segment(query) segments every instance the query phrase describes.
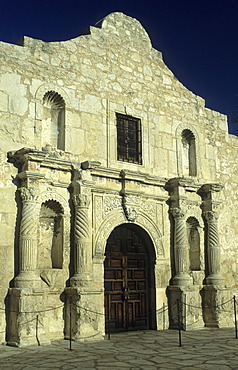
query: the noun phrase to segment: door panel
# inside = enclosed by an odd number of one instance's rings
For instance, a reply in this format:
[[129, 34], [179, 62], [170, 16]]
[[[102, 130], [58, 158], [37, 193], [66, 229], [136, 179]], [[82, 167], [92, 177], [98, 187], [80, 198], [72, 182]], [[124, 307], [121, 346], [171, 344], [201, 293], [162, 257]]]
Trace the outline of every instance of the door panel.
[[106, 251], [106, 257], [104, 266], [105, 272], [104, 276], [105, 282], [105, 303], [106, 325], [106, 331], [120, 331], [127, 330], [148, 329], [148, 257], [146, 252], [146, 248], [142, 241], [135, 232], [125, 227], [118, 227], [112, 234], [108, 240]]

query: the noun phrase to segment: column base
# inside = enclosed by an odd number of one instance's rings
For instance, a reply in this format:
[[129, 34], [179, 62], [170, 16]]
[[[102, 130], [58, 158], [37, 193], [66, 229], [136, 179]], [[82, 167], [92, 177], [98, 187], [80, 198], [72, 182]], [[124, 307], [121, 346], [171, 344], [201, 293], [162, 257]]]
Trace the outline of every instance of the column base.
[[65, 289], [65, 294], [66, 298], [65, 303], [65, 339], [70, 339], [78, 341], [82, 341], [101, 340], [104, 338], [105, 330], [104, 301], [104, 297], [103, 292], [97, 292], [89, 291], [85, 286], [84, 288], [78, 287], [71, 287]]
[[216, 274], [213, 274], [209, 275], [206, 279], [206, 285], [214, 285], [212, 286], [222, 285], [224, 281], [224, 277], [220, 276], [222, 275]]
[[229, 288], [225, 288], [214, 286], [208, 285], [210, 286], [204, 286], [201, 292], [203, 309], [203, 314], [204, 322], [206, 327], [217, 327], [215, 328], [235, 326], [234, 325], [233, 302], [232, 298], [232, 294]]
[[[169, 310], [169, 329], [178, 329], [178, 307], [180, 310], [180, 317], [181, 329], [186, 330], [191, 330], [200, 329], [204, 327], [202, 312], [202, 305], [200, 292], [198, 286], [187, 287], [168, 286], [167, 291]], [[179, 306], [177, 305], [179, 300]]]
[[41, 285], [41, 280], [39, 276], [37, 276], [35, 272], [20, 272], [18, 276], [14, 279], [14, 287], [19, 288], [23, 288], [21, 289], [27, 288], [25, 289], [34, 288], [39, 288]]
[[32, 345], [36, 345], [49, 344], [50, 342], [43, 323], [45, 320], [45, 311], [42, 317], [41, 312], [46, 308], [42, 306], [42, 293], [36, 293], [31, 289], [9, 288], [7, 302], [8, 309], [7, 310], [7, 330], [6, 341], [9, 346], [22, 347]]
[[92, 277], [90, 273], [79, 273], [81, 274], [76, 274], [71, 277], [70, 280], [70, 286], [76, 288], [89, 286], [92, 280]]
[[187, 274], [176, 274], [171, 280], [171, 285], [176, 286], [182, 287], [187, 286], [192, 286], [193, 284], [193, 280], [191, 276]]

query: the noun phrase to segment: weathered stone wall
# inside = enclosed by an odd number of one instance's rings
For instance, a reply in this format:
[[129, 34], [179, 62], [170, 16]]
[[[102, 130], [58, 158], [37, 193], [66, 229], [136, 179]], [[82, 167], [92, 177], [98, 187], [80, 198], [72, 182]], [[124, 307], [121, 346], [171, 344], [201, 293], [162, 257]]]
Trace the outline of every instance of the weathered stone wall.
[[[41, 150], [50, 157], [49, 161], [37, 159], [28, 171], [38, 173], [33, 182], [40, 191], [48, 194], [44, 201], [49, 200], [52, 189], [69, 203], [70, 195], [67, 189], [71, 182], [71, 171], [77, 163], [88, 161], [99, 161], [102, 169], [92, 169], [89, 177], [85, 180], [92, 196], [89, 208], [89, 237], [91, 258], [87, 264], [92, 264], [92, 255], [95, 259], [92, 271], [84, 273], [90, 275], [90, 294], [95, 290], [101, 311], [103, 312], [103, 257], [107, 238], [116, 226], [128, 221], [122, 207], [120, 170], [125, 170], [127, 200], [138, 216], [135, 222], [147, 231], [154, 243], [157, 255], [156, 266], [157, 309], [167, 302], [166, 289], [172, 276], [173, 257], [171, 253], [171, 221], [169, 216], [168, 193], [165, 184], [172, 178], [187, 178], [186, 191], [183, 196], [186, 207], [186, 217], [196, 217], [200, 224], [202, 265], [201, 271], [190, 273], [196, 286], [202, 287], [205, 276], [204, 268], [203, 221], [200, 208], [202, 198], [196, 193], [203, 184], [219, 183], [225, 187], [219, 192], [218, 221], [221, 249], [221, 265], [226, 287], [231, 287], [231, 294], [237, 291], [238, 227], [236, 212], [238, 200], [237, 138], [228, 134], [226, 116], [205, 108], [205, 101], [184, 87], [163, 62], [161, 53], [153, 48], [146, 32], [139, 22], [121, 13], [112, 13], [83, 35], [73, 40], [49, 43], [25, 37], [21, 46], [0, 43], [1, 70], [0, 75], [0, 214], [1, 226], [0, 249], [1, 285], [0, 340], [5, 341], [5, 310], [4, 299], [18, 272], [17, 253], [21, 210], [16, 198], [16, 189], [22, 186], [23, 178], [16, 178], [18, 171], [24, 173], [24, 167], [18, 169], [7, 161], [7, 152], [19, 150], [23, 147]], [[142, 119], [142, 165], [117, 161], [116, 113], [126, 114]], [[67, 280], [72, 274], [69, 256], [73, 241], [70, 203], [67, 211], [65, 252], [62, 272], [41, 272], [42, 288], [52, 291], [51, 302], [47, 307], [61, 303], [58, 293], [63, 292]], [[184, 130], [192, 133], [196, 146], [196, 176], [190, 176], [184, 165], [182, 138]], [[65, 143], [55, 151], [55, 127], [51, 132], [50, 118], [55, 123], [60, 122]], [[54, 158], [68, 162], [67, 168], [60, 162], [54, 165]], [[49, 97], [53, 98], [52, 91], [58, 94], [52, 105]], [[63, 314], [55, 320], [60, 320], [63, 328]], [[194, 300], [200, 302], [198, 290]], [[51, 281], [58, 281], [58, 289]], [[50, 313], [45, 328], [52, 318]], [[31, 180], [24, 180], [28, 187]], [[54, 118], [49, 117], [54, 109]], [[81, 329], [84, 336], [87, 329]], [[95, 332], [102, 330], [95, 327]], [[177, 206], [182, 207], [181, 201]]]

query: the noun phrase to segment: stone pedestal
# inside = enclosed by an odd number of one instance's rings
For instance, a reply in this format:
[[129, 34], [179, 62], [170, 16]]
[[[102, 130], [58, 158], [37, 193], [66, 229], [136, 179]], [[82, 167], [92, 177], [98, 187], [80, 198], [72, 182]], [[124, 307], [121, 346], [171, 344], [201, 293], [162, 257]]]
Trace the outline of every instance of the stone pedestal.
[[6, 340], [8, 345], [20, 347], [24, 346], [35, 345], [49, 344], [50, 340], [47, 335], [43, 321], [46, 313], [42, 312], [45, 308], [45, 301], [40, 292], [36, 293], [31, 289], [10, 288], [8, 293], [7, 304], [7, 336]]
[[80, 341], [85, 341], [100, 340], [104, 338], [105, 319], [103, 306], [104, 294], [103, 292], [94, 292], [87, 289], [83, 287], [78, 288], [74, 287], [70, 287], [65, 289], [65, 339], [70, 339]]
[[232, 295], [230, 289], [222, 288], [218, 286], [211, 285], [209, 286], [204, 286], [201, 292], [202, 300], [203, 312], [203, 316], [204, 322], [206, 327], [214, 327], [218, 328], [223, 327], [234, 326], [234, 319], [233, 304]]
[[[205, 327], [204, 326], [202, 311], [201, 296], [199, 291], [196, 286], [192, 287], [181, 287], [169, 286], [167, 289], [167, 293], [169, 305], [169, 323], [170, 321], [169, 329], [178, 329], [178, 307], [180, 311], [181, 329], [186, 330], [190, 330], [197, 329]], [[177, 304], [179, 300], [179, 305]]]

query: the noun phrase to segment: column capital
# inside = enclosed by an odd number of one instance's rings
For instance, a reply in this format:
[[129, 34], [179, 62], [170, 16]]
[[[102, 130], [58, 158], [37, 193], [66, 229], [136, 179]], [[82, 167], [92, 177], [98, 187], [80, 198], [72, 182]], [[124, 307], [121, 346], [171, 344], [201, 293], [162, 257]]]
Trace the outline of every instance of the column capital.
[[86, 194], [76, 194], [78, 195], [73, 195], [72, 198], [73, 202], [75, 207], [88, 208], [90, 203], [90, 199], [88, 195]]
[[214, 211], [207, 211], [203, 212], [203, 214], [208, 223], [217, 222], [218, 218], [218, 213]]
[[182, 207], [174, 207], [170, 209], [170, 211], [173, 217], [176, 218], [184, 218], [186, 213], [185, 209], [184, 207], [180, 208]]
[[22, 187], [19, 189], [21, 197], [23, 202], [35, 202], [37, 199], [37, 193], [36, 189], [29, 187], [30, 188], [24, 187]]

